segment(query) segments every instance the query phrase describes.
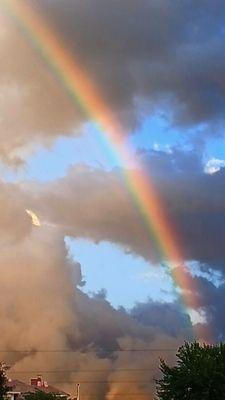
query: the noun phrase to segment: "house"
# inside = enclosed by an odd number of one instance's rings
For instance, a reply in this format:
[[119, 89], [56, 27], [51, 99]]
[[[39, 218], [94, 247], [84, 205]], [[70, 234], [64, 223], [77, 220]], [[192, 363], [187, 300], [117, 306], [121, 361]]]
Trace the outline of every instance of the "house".
[[9, 400], [18, 400], [25, 399], [28, 394], [32, 393], [36, 393], [37, 391], [41, 391], [47, 393], [51, 393], [55, 395], [58, 399], [65, 400], [69, 400], [70, 396], [69, 394], [50, 385], [45, 381], [43, 379], [41, 375], [40, 375], [36, 378], [31, 378], [30, 384], [25, 383], [16, 379], [8, 379], [7, 386], [9, 387], [9, 391], [7, 392], [6, 399]]
[[7, 400], [16, 400], [23, 399], [27, 394], [31, 393], [35, 393], [36, 390], [29, 385], [23, 382], [16, 379], [8, 379], [7, 385], [9, 389], [6, 396]]
[[47, 381], [44, 381], [41, 375], [38, 375], [37, 378], [31, 378], [31, 381], [30, 379], [31, 384], [30, 386], [36, 391], [40, 390], [46, 393], [51, 393], [55, 395], [58, 398], [67, 400], [70, 396], [70, 395], [61, 390], [60, 390], [57, 388], [48, 384]]

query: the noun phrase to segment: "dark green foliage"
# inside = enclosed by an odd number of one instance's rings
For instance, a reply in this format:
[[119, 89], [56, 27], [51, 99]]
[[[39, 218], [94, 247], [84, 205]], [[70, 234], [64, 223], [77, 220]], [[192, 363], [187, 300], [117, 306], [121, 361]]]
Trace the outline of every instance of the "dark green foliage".
[[177, 364], [173, 367], [168, 366], [162, 359], [160, 362], [160, 369], [163, 375], [162, 379], [156, 381], [156, 387], [157, 399], [164, 400], [225, 400], [225, 344], [222, 344], [210, 346], [205, 344], [201, 345], [195, 342], [193, 344], [185, 343], [185, 345], [179, 348], [177, 355]]
[[38, 391], [34, 393], [30, 393], [26, 395], [26, 400], [56, 400], [57, 396], [56, 396], [52, 393], [46, 393], [40, 390], [38, 390]]
[[1, 362], [0, 365], [0, 400], [3, 400], [8, 390], [7, 383], [7, 379], [4, 368], [3, 369]]

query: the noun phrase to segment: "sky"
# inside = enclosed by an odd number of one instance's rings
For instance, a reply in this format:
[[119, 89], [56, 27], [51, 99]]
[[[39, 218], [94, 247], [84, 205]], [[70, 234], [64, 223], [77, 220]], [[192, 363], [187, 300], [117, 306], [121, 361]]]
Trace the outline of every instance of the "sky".
[[[94, 393], [103, 399], [116, 398], [118, 393], [128, 392], [130, 399], [135, 391], [147, 397], [155, 391], [152, 381], [159, 354], [173, 361], [173, 356], [165, 350], [176, 349], [184, 340], [195, 339], [214, 343], [225, 339], [224, 309], [225, 261], [224, 245], [225, 225], [224, 185], [225, 173], [225, 105], [224, 66], [225, 5], [223, 1], [133, 0], [116, 1], [102, 0], [40, 0], [36, 2], [1, 0], [0, 5], [0, 55], [2, 61], [0, 67], [0, 186], [0, 241], [1, 245], [0, 268], [4, 287], [0, 296], [0, 314], [3, 327], [0, 349], [28, 349], [27, 353], [16, 356], [6, 352], [6, 361], [11, 364], [16, 376], [32, 370], [42, 371], [45, 364], [51, 370], [63, 369], [63, 376], [56, 372], [54, 377], [68, 390], [72, 390], [68, 382], [82, 380], [87, 362], [91, 370], [85, 372], [82, 396], [92, 399]], [[136, 382], [131, 385], [117, 380], [118, 369], [124, 371], [122, 379], [134, 377], [126, 368], [134, 365], [136, 377], [143, 370], [149, 383], [144, 388]], [[161, 351], [147, 360], [139, 349], [156, 347]], [[63, 353], [49, 355], [40, 351], [50, 347], [55, 350], [64, 349], [72, 352], [67, 358]], [[41, 226], [35, 226], [27, 209], [35, 213]], [[98, 368], [102, 371], [100, 380], [109, 383], [104, 386], [96, 381]], [[129, 353], [126, 349], [137, 349], [137, 353]]]

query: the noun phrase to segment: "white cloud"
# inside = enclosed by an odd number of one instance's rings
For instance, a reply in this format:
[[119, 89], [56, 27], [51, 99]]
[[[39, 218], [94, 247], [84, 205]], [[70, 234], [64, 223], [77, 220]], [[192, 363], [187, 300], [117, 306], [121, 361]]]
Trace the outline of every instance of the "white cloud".
[[206, 316], [206, 312], [205, 314], [204, 310], [197, 310], [199, 311], [192, 309], [187, 309], [188, 313], [191, 319], [192, 324], [196, 324], [200, 323], [201, 324], [205, 324], [207, 320]]
[[205, 173], [209, 174], [213, 174], [217, 172], [223, 167], [225, 167], [225, 160], [213, 158], [209, 159], [206, 164], [204, 169]]

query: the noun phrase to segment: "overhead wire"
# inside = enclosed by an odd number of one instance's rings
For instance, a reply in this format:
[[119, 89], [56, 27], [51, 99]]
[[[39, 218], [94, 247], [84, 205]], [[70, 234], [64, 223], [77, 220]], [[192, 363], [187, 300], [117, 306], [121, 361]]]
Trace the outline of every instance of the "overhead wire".
[[73, 373], [79, 372], [83, 373], [102, 372], [117, 372], [130, 371], [128, 372], [137, 371], [151, 371], [155, 369], [156, 368], [116, 368], [96, 369], [70, 369], [50, 370], [42, 370], [38, 369], [34, 370], [14, 370], [10, 368], [10, 370], [11, 372], [20, 374], [25, 373], [70, 373], [75, 372]]
[[41, 350], [35, 349], [10, 349], [6, 350], [0, 349], [0, 353], [77, 353], [75, 352], [84, 353], [103, 352], [107, 353], [108, 352], [162, 352], [170, 352], [177, 351], [177, 349], [173, 348], [144, 348], [142, 349], [39, 349]]

